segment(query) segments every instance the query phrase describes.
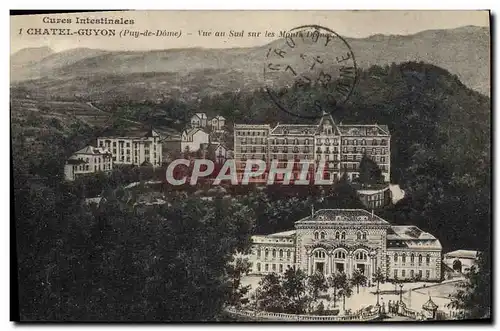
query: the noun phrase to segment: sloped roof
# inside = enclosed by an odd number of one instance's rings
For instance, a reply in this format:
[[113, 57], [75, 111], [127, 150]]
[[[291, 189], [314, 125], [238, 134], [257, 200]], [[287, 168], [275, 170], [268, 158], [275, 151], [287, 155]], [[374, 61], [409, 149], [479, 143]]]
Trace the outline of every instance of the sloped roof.
[[390, 248], [430, 248], [441, 249], [442, 247], [439, 240], [436, 237], [429, 233], [424, 231], [417, 227], [412, 225], [411, 226], [405, 225], [399, 226], [395, 225], [390, 227], [387, 232], [387, 247]]
[[191, 129], [184, 130], [183, 134], [185, 133], [187, 137], [192, 137], [199, 131], [200, 131], [207, 134], [207, 133], [200, 128], [189, 128]]
[[276, 127], [271, 130], [271, 135], [276, 135], [285, 134], [286, 131], [288, 133], [286, 134], [299, 135], [313, 135], [317, 132], [318, 128], [318, 125], [314, 125], [292, 124], [277, 124]]
[[445, 257], [454, 258], [461, 258], [476, 259], [478, 256], [478, 251], [472, 250], [456, 250], [445, 254]]
[[423, 309], [428, 310], [434, 310], [438, 308], [438, 305], [433, 302], [430, 296], [429, 295], [429, 299], [422, 307]]
[[111, 154], [107, 149], [94, 147], [90, 145], [89, 145], [79, 150], [73, 154], [87, 154], [94, 155], [107, 154]]
[[268, 237], [290, 237], [296, 234], [296, 230], [291, 230], [287, 231], [275, 233], [268, 235]]
[[309, 216], [300, 220], [294, 223], [297, 225], [304, 224], [312, 224], [320, 222], [322, 223], [345, 224], [370, 224], [389, 225], [389, 223], [383, 219], [378, 216], [367, 211], [363, 209], [321, 209], [314, 213], [314, 217]]
[[214, 119], [216, 119], [220, 121], [222, 120], [226, 120], [225, 119], [223, 116], [219, 115], [215, 116]]
[[349, 125], [341, 124], [337, 126], [342, 135], [361, 136], [371, 136], [375, 134], [378, 135], [390, 135], [389, 130], [387, 125], [368, 124], [368, 125], [355, 124]]
[[206, 119], [207, 117], [208, 116], [204, 113], [196, 113], [192, 116], [196, 116], [201, 119]]

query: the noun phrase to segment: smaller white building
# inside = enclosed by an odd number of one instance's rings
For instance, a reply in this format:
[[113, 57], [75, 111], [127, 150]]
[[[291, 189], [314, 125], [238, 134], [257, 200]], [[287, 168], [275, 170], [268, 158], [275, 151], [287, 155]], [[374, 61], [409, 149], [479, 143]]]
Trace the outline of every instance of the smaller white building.
[[477, 263], [479, 255], [478, 251], [472, 250], [457, 250], [444, 254], [443, 262], [449, 267], [453, 269], [454, 271], [462, 273], [467, 273], [473, 265], [477, 266]]
[[199, 150], [203, 144], [209, 144], [209, 134], [199, 128], [193, 128], [186, 130], [182, 133], [181, 138], [181, 152], [195, 152]]
[[224, 163], [227, 159], [231, 159], [233, 156], [233, 152], [223, 144], [219, 144], [215, 147], [214, 152], [214, 159], [216, 163]]
[[108, 149], [94, 147], [89, 145], [73, 154], [66, 162], [64, 169], [65, 179], [69, 181], [74, 181], [77, 177], [102, 171], [103, 172], [109, 172], [113, 169], [112, 154]]
[[224, 129], [226, 119], [223, 116], [217, 115], [209, 121], [209, 125], [210, 125], [213, 131], [223, 131]]
[[207, 126], [208, 120], [207, 115], [204, 113], [196, 113], [191, 117], [191, 121], [190, 121], [192, 129], [193, 128], [204, 128]]

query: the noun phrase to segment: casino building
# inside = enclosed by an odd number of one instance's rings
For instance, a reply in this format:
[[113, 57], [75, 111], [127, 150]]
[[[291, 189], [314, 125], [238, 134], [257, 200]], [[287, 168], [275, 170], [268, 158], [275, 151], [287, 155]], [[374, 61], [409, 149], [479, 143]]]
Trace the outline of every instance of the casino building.
[[[272, 160], [278, 160], [280, 166], [285, 167], [288, 160], [310, 160], [311, 165], [320, 162], [326, 165], [323, 179], [339, 179], [345, 172], [350, 180], [354, 179], [359, 176], [359, 164], [364, 154], [369, 157], [378, 164], [382, 172], [385, 182], [390, 182], [390, 135], [387, 125], [370, 124], [366, 125], [356, 124], [352, 125], [336, 124], [330, 114], [324, 113], [318, 124], [313, 125], [295, 124], [277, 124], [274, 128], [267, 124], [252, 125], [248, 124], [234, 124], [234, 156], [238, 171], [242, 173], [247, 159], [258, 159], [263, 160], [270, 164]], [[263, 174], [261, 180], [266, 181], [267, 174]]]
[[283, 273], [289, 268], [300, 268], [309, 275], [315, 272], [322, 272], [326, 277], [342, 271], [350, 277], [357, 268], [370, 279], [379, 267], [387, 279], [411, 280], [419, 277], [423, 281], [440, 281], [442, 277], [441, 267], [442, 261], [442, 248], [438, 239], [414, 226], [404, 226], [392, 225], [380, 217], [362, 209], [322, 209], [311, 213], [311, 215], [295, 222], [295, 230], [252, 237], [253, 244], [248, 258], [252, 265], [251, 274]]

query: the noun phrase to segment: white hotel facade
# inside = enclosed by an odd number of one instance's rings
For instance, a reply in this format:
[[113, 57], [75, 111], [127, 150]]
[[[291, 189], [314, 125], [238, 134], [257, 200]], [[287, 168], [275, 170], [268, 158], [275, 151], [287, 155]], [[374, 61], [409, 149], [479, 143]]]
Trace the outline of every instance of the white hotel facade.
[[350, 277], [357, 268], [370, 279], [376, 270], [380, 269], [387, 279], [411, 280], [417, 278], [427, 281], [440, 281], [442, 277], [442, 249], [439, 239], [415, 226], [403, 226], [393, 225], [374, 214], [362, 209], [325, 209], [314, 212], [309, 216], [295, 222], [295, 230], [265, 235], [253, 236], [251, 252], [248, 256], [252, 274], [262, 275], [273, 273], [283, 274], [288, 268], [300, 268], [309, 275], [315, 272], [320, 272], [327, 276], [342, 272]]
[[[325, 179], [339, 179], [345, 172], [350, 180], [354, 179], [359, 176], [359, 164], [364, 154], [378, 164], [382, 172], [385, 182], [389, 182], [391, 169], [390, 156], [390, 135], [387, 125], [372, 124], [368, 125], [337, 125], [329, 114], [324, 114], [317, 125], [289, 124], [279, 124], [272, 128], [269, 124], [234, 124], [234, 156], [239, 172], [243, 171], [246, 159], [263, 159], [267, 164], [271, 164], [272, 160], [278, 160], [280, 166], [286, 166], [287, 160], [310, 160], [311, 165], [320, 162], [326, 165]], [[262, 180], [266, 180], [264, 173]]]

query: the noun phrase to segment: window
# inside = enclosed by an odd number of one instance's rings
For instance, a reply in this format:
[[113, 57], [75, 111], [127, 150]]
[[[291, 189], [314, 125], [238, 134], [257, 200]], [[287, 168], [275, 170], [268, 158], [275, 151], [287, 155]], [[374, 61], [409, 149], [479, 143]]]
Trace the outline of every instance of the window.
[[418, 270], [418, 274], [419, 278], [422, 278], [422, 270]]
[[268, 264], [265, 264], [265, 270], [266, 272], [270, 269], [269, 268]]
[[318, 240], [319, 237], [318, 232], [315, 232], [314, 235], [314, 239], [317, 240]]
[[340, 232], [336, 231], [335, 234], [335, 239], [338, 240], [340, 239]]
[[269, 251], [266, 247], [265, 252], [265, 259], [267, 259], [269, 255]]
[[272, 264], [272, 269], [274, 273], [276, 270], [276, 264]]
[[290, 250], [287, 250], [287, 259], [290, 260], [291, 256], [291, 254]]
[[376, 139], [373, 139], [372, 144], [373, 145], [377, 145], [378, 143]]
[[365, 232], [362, 233], [362, 238], [363, 240], [367, 240], [367, 233]]
[[284, 145], [288, 145], [288, 139], [286, 138], [284, 138]]
[[429, 265], [430, 263], [430, 254], [427, 254], [426, 257], [426, 265]]
[[405, 270], [402, 270], [402, 277], [405, 278], [406, 277], [405, 272]]
[[281, 248], [279, 251], [279, 256], [281, 260], [283, 257], [283, 251]]
[[260, 272], [261, 270], [261, 264], [259, 263], [257, 263], [257, 271]]
[[321, 232], [321, 239], [325, 239], [325, 232]]
[[337, 259], [345, 259], [346, 257], [346, 255], [344, 251], [336, 251], [334, 254], [334, 258]]
[[257, 251], [257, 258], [261, 258], [261, 250], [260, 247]]
[[397, 279], [398, 277], [398, 270], [396, 269], [394, 269], [394, 274], [393, 272], [394, 276], [394, 279]]
[[406, 255], [404, 252], [402, 255], [402, 262], [403, 264], [406, 263]]
[[430, 270], [426, 270], [426, 278], [429, 278], [430, 276]]
[[357, 240], [361, 240], [361, 233], [359, 230], [357, 233]]
[[272, 257], [275, 258], [276, 258], [276, 249], [273, 249], [272, 252]]
[[410, 255], [410, 260], [411, 264], [414, 264], [415, 256], [413, 253]]
[[410, 278], [414, 278], [414, 270], [410, 270]]
[[344, 240], [345, 240], [346, 236], [346, 233], [343, 231], [341, 234], [341, 239]]
[[365, 261], [368, 260], [368, 256], [367, 256], [366, 252], [365, 252], [360, 251], [355, 254], [355, 259], [357, 260], [361, 260]]
[[281, 263], [279, 266], [279, 272], [282, 273], [283, 271], [283, 266]]
[[398, 255], [396, 252], [394, 255], [394, 262], [398, 262]]
[[418, 256], [418, 262], [419, 266], [422, 265], [422, 256], [420, 253]]
[[304, 144], [307, 145], [309, 145], [309, 139], [305, 139], [305, 140]]

